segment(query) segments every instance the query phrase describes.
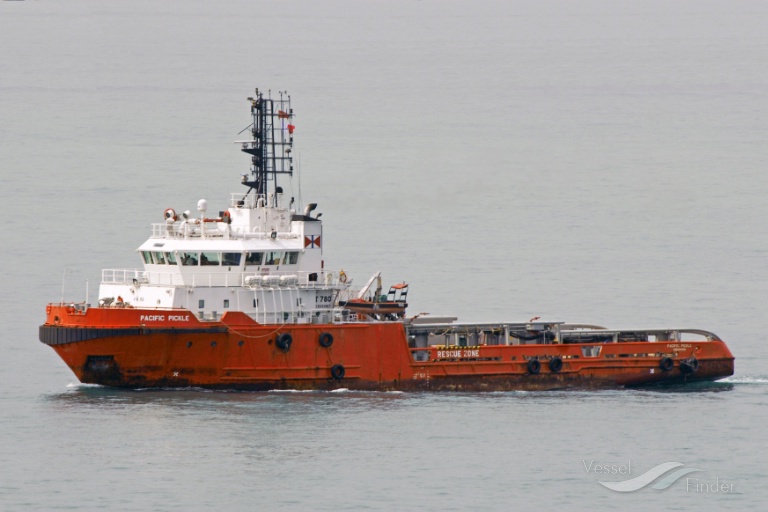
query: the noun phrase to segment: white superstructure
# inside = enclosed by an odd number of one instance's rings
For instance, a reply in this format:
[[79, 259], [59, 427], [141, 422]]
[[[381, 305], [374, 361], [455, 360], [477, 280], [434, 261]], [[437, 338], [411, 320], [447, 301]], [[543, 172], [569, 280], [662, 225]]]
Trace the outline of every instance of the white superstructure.
[[165, 222], [152, 225], [152, 236], [137, 249], [144, 263], [143, 269], [107, 269], [103, 271], [99, 295], [101, 303], [146, 308], [183, 308], [193, 312], [202, 320], [217, 320], [228, 311], [242, 311], [261, 323], [325, 323], [333, 321], [332, 312], [341, 292], [349, 287], [345, 273], [324, 271], [322, 222], [311, 214], [317, 205], [309, 204], [301, 214], [295, 210], [293, 197], [286, 207], [281, 188], [277, 184], [277, 174], [292, 174], [293, 112], [290, 108], [290, 98], [281, 94], [279, 100], [266, 99], [257, 91], [256, 99], [250, 97], [253, 122], [249, 127], [253, 138], [241, 142], [243, 151], [252, 155], [252, 180], [243, 174], [242, 183], [249, 187], [248, 192], [231, 195], [227, 209], [212, 218], [206, 216], [208, 205], [205, 199], [199, 200], [196, 215], [186, 211], [179, 216], [171, 207], [164, 211]]

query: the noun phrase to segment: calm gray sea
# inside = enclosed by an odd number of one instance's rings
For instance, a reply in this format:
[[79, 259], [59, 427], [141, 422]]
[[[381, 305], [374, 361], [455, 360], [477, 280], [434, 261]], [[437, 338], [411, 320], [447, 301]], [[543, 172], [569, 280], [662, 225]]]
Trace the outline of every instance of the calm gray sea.
[[[616, 510], [763, 510], [768, 499], [768, 350], [764, 333], [768, 292], [768, 144], [768, 5], [765, 1], [716, 0], [368, 1], [163, 1], [29, 0], [0, 2], [0, 181], [4, 226], [0, 254], [0, 510]], [[200, 197], [221, 209], [249, 163], [232, 142], [249, 121], [247, 98], [255, 87], [290, 91], [295, 102], [300, 181], [289, 191], [323, 212], [326, 267], [342, 268], [359, 282], [382, 270], [385, 280], [411, 283], [411, 313], [456, 314], [463, 320], [526, 320], [532, 317], [624, 327], [697, 327], [714, 331], [728, 342], [737, 359], [735, 376], [721, 383], [673, 389], [584, 392], [458, 394], [121, 391], [80, 385], [51, 349], [36, 340], [46, 302], [96, 295], [101, 269], [139, 266], [135, 251], [165, 208], [193, 209]], [[663, 490], [611, 491], [598, 483], [636, 477], [666, 461], [700, 469]]]

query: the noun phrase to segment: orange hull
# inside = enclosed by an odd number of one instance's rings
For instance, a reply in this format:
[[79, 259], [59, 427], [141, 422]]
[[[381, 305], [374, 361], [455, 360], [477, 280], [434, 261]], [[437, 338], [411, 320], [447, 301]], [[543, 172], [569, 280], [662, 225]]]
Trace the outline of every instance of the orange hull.
[[[57, 304], [47, 307], [47, 321], [40, 329], [40, 340], [52, 347], [82, 382], [121, 387], [194, 387], [261, 390], [288, 389], [441, 390], [520, 390], [636, 386], [667, 382], [714, 380], [732, 375], [734, 358], [723, 341], [605, 343], [597, 357], [585, 357], [582, 344], [495, 345], [472, 347], [446, 347], [410, 348], [403, 323], [397, 322], [326, 324], [260, 325], [242, 313], [226, 313], [219, 322], [200, 322], [187, 310], [148, 310], [128, 308], [91, 308], [83, 313]], [[685, 373], [679, 368], [682, 361], [694, 355], [700, 365], [694, 373]], [[663, 355], [671, 355], [675, 366], [662, 371], [658, 362]], [[532, 375], [527, 364], [532, 359], [542, 360], [540, 372]], [[562, 361], [562, 367], [554, 370], [545, 363], [555, 356]], [[291, 336], [286, 348], [285, 334]]]

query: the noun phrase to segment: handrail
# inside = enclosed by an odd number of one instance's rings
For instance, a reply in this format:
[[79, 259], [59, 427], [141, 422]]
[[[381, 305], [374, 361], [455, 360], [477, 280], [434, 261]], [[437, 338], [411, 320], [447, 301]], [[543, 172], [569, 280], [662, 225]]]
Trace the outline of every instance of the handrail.
[[[280, 288], [298, 287], [316, 289], [346, 289], [346, 284], [340, 281], [340, 271], [330, 271], [324, 270], [319, 272], [301, 271], [288, 271], [250, 272], [229, 272], [220, 267], [218, 272], [202, 272], [193, 267], [175, 266], [174, 270], [165, 272], [140, 269], [103, 269], [101, 284], [132, 284], [138, 286], [145, 284], [167, 286], [214, 287]], [[266, 276], [272, 276], [279, 278], [273, 283], [270, 279], [267, 283], [262, 280], [257, 283], [255, 278], [262, 278]], [[279, 277], [290, 277], [296, 276], [295, 280], [280, 280]], [[317, 275], [316, 280], [310, 280], [311, 275]]]
[[[264, 240], [272, 238], [272, 231], [255, 227], [250, 231], [242, 226], [227, 226], [221, 230], [216, 222], [212, 228], [205, 223], [200, 224], [196, 223], [189, 224], [185, 227], [182, 227], [182, 223], [176, 223], [151, 223], [152, 232], [149, 238], [156, 239], [176, 239], [180, 240], [189, 239], [251, 239]], [[277, 231], [275, 236], [279, 239], [296, 239], [301, 237], [298, 233], [287, 231]]]
[[[420, 359], [420, 362], [482, 360], [525, 361], [532, 358], [545, 360], [549, 358], [558, 357], [566, 359], [586, 359], [623, 357], [656, 358], [668, 355], [686, 357], [696, 353], [698, 344], [722, 341], [718, 338], [713, 340], [708, 338], [707, 340], [656, 341], [611, 343], [556, 344], [508, 345], [484, 345], [468, 346], [446, 345], [432, 345], [425, 347], [409, 347], [409, 351], [413, 354], [429, 355], [427, 359]], [[584, 349], [600, 348], [591, 353]]]

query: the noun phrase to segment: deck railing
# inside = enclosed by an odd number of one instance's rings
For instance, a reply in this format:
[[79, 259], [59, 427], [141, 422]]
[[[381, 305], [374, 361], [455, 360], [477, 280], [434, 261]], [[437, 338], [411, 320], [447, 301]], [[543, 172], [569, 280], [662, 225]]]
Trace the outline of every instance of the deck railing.
[[319, 289], [335, 288], [339, 289], [346, 288], [340, 279], [340, 272], [332, 271], [313, 272], [303, 271], [296, 272], [286, 271], [276, 271], [267, 273], [247, 272], [230, 272], [223, 270], [215, 272], [184, 271], [182, 266], [175, 271], [168, 272], [152, 271], [141, 269], [103, 269], [101, 283], [106, 284], [116, 284], [139, 285], [146, 284], [162, 286], [207, 287], [287, 288], [296, 287]]
[[565, 360], [584, 360], [624, 358], [659, 359], [663, 357], [674, 357], [695, 355], [698, 346], [720, 340], [716, 336], [703, 339], [684, 339], [680, 341], [657, 341], [606, 343], [576, 344], [495, 345], [465, 346], [434, 345], [426, 347], [410, 347], [410, 351], [417, 362], [507, 361], [526, 362], [530, 359], [538, 359], [543, 362], [556, 357]]

